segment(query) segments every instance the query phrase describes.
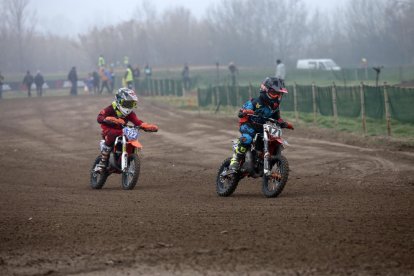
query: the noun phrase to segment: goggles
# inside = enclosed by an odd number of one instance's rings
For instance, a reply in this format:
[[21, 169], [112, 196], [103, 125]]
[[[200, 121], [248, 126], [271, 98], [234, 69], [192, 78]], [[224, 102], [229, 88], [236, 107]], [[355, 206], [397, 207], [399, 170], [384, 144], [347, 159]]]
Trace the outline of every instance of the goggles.
[[271, 89], [268, 91], [268, 95], [272, 98], [282, 97], [283, 93], [279, 91], [273, 90], [275, 89]]
[[133, 100], [123, 100], [125, 99], [121, 100], [120, 105], [125, 108], [135, 108], [137, 106], [137, 102]]

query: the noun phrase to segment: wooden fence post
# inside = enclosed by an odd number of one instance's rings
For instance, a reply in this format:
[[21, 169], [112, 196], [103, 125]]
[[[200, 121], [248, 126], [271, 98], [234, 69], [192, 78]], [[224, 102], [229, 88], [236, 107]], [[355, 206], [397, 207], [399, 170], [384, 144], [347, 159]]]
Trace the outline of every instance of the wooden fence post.
[[336, 87], [335, 83], [333, 83], [332, 88], [332, 96], [333, 112], [334, 121], [335, 129], [338, 125], [338, 121], [337, 104], [336, 91]]
[[218, 94], [219, 96], [218, 89], [219, 89], [218, 86], [215, 86], [214, 91], [212, 91], [212, 97], [213, 95], [212, 103], [215, 108], [218, 104]]
[[151, 96], [157, 96], [155, 89], [154, 91], [151, 91], [149, 88], [149, 80], [146, 79], [145, 82], [145, 87], [148, 92], [148, 94], [149, 92]]
[[312, 93], [313, 109], [313, 122], [316, 126], [317, 120], [317, 112], [316, 95], [316, 89], [314, 81], [312, 84]]
[[296, 83], [294, 83], [294, 87], [293, 91], [294, 97], [294, 105], [295, 121], [298, 122], [299, 120], [298, 106], [297, 99], [297, 90]]
[[230, 84], [226, 83], [226, 92], [227, 100], [226, 105], [229, 106], [230, 106], [230, 98], [229, 85]]
[[361, 82], [360, 86], [360, 90], [361, 108], [361, 114], [362, 124], [363, 132], [364, 136], [365, 136], [367, 132], [366, 126], [366, 122], [365, 105], [364, 87], [364, 86], [363, 82]]
[[[177, 97], [178, 97], [178, 90], [177, 92], [178, 88], [178, 84], [177, 80], [174, 80], [173, 83], [174, 96]], [[198, 93], [197, 94], [198, 96]]]
[[197, 88], [197, 93], [196, 97], [197, 97], [196, 101], [198, 112], [199, 117], [201, 115], [200, 104], [199, 100], [200, 98], [200, 88]]
[[385, 82], [383, 87], [384, 89], [384, 96], [385, 110], [386, 116], [387, 130], [387, 134], [390, 138], [391, 134], [391, 118], [389, 102], [388, 94], [387, 89], [387, 83]]
[[236, 107], [239, 106], [241, 106], [242, 99], [240, 95], [240, 88], [239, 84], [237, 84], [236, 91]]

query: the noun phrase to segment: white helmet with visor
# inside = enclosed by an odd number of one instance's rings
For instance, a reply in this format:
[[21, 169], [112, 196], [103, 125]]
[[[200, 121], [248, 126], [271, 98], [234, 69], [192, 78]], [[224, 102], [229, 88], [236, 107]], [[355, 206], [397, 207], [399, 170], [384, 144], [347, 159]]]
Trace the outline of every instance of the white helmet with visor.
[[136, 94], [132, 89], [126, 88], [120, 88], [115, 96], [115, 99], [116, 105], [119, 111], [125, 116], [129, 115], [132, 111], [133, 108], [136, 108], [138, 100], [138, 98]]

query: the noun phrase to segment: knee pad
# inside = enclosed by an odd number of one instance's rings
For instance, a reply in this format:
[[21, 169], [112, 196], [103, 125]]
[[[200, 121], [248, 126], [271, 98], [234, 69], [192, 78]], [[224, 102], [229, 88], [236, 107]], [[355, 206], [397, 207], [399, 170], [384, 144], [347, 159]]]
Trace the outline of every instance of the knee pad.
[[239, 139], [239, 144], [244, 147], [249, 147], [251, 144], [253, 140], [251, 136], [249, 134], [243, 133], [241, 137]]
[[100, 151], [103, 152], [110, 152], [112, 149], [112, 147], [106, 145], [105, 140], [101, 140], [100, 143]]

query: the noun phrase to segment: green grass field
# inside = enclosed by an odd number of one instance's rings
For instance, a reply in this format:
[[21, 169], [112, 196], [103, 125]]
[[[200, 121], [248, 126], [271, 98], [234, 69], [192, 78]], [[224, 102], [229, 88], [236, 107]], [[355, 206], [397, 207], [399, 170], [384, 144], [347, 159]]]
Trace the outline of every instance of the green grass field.
[[[353, 135], [357, 135], [362, 137], [385, 138], [397, 142], [402, 142], [408, 146], [414, 147], [414, 124], [401, 123], [401, 122], [395, 120], [391, 120], [391, 137], [387, 137], [387, 127], [386, 120], [379, 120], [368, 118], [366, 120], [366, 133], [363, 132], [362, 121], [360, 118], [338, 118], [338, 122], [336, 126], [335, 125], [334, 117], [318, 115], [317, 118], [316, 123], [314, 123], [314, 118], [312, 113], [299, 113], [299, 120], [296, 121], [294, 112], [282, 112], [284, 118], [293, 122], [297, 125], [303, 127], [315, 127], [323, 129], [329, 129], [344, 133], [349, 133]], [[183, 97], [179, 98], [173, 97], [153, 97], [148, 100], [159, 102], [177, 107], [186, 110], [203, 114], [212, 114], [216, 116], [235, 117], [239, 108], [228, 106], [222, 106], [216, 113], [217, 106], [210, 106], [199, 108], [194, 97]]]

